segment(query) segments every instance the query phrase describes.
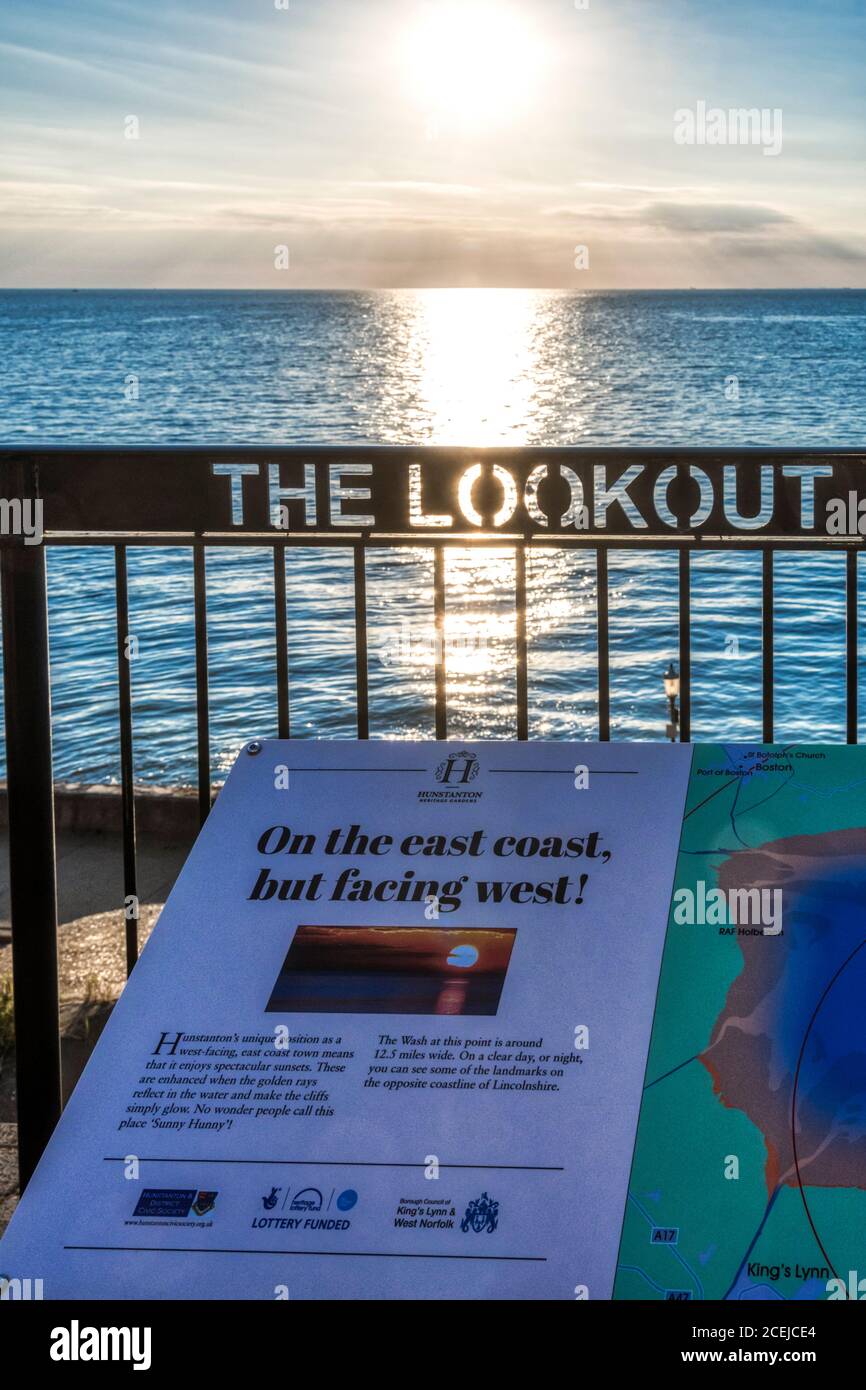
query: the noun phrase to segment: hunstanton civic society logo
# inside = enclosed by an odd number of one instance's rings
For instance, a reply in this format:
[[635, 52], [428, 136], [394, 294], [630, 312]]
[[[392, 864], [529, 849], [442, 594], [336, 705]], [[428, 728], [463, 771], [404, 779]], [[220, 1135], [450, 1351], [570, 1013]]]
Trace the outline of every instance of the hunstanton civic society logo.
[[218, 1192], [193, 1189], [161, 1189], [145, 1188], [139, 1195], [133, 1216], [138, 1218], [183, 1220], [195, 1217], [201, 1218], [213, 1210], [218, 1196]]

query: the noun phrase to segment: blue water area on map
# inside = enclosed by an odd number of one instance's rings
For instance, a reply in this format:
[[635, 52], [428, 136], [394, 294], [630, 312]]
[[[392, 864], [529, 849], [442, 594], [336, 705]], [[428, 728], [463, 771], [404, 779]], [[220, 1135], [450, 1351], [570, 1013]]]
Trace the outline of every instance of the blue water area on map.
[[[774, 1120], [770, 1138], [777, 1153], [781, 1148], [780, 1119], [786, 1139], [780, 1167], [783, 1186], [798, 1191], [798, 1177], [788, 1136], [795, 1109], [799, 1177], [807, 1202], [817, 1190], [866, 1187], [866, 1020], [863, 1013], [866, 978], [866, 860], [851, 854], [833, 865], [834, 850], [842, 859], [839, 839], [832, 830], [799, 841], [804, 851], [827, 856], [805, 875], [793, 854], [790, 863], [795, 880], [784, 888], [784, 935], [760, 940], [760, 968], [766, 992], [757, 1003], [758, 989], [751, 989], [752, 1015], [735, 1020], [735, 1026], [755, 1038], [755, 1051], [748, 1072], [755, 1093], [744, 1109], [757, 1124], [763, 1108], [769, 1115], [779, 1095], [784, 1112]], [[771, 1285], [752, 1279], [745, 1261], [727, 1297], [734, 1299], [782, 1298]], [[806, 1278], [792, 1296], [799, 1299], [826, 1298], [826, 1279]], [[820, 1217], [815, 1216], [829, 1261], [842, 1257], [832, 1230], [820, 1229]], [[772, 1193], [762, 1223], [763, 1229], [782, 1188]], [[763, 848], [784, 860], [784, 851], [772, 844]], [[824, 1263], [824, 1251], [814, 1246], [815, 1263]], [[750, 1089], [738, 1084], [738, 1106]], [[754, 953], [746, 969], [759, 967]], [[797, 1081], [796, 1104], [792, 1107], [794, 1077]], [[741, 1054], [744, 1069], [749, 1060]]]
[[[823, 872], [794, 891], [789, 923], [798, 928], [782, 980], [774, 1037], [793, 1076], [799, 1062], [798, 1113], [805, 1107], [817, 1113], [841, 1139], [860, 1140], [861, 1154], [866, 1154], [866, 1021], [863, 1010], [866, 979], [866, 863], [848, 858], [836, 872]], [[849, 1174], [851, 1186], [863, 1180], [866, 1166], [862, 1157]], [[832, 840], [832, 831], [815, 839]], [[803, 1166], [804, 1181], [808, 1181], [808, 1166]]]
[[[7, 443], [330, 443], [860, 446], [866, 438], [866, 293], [852, 291], [631, 293], [448, 290], [319, 293], [185, 292], [3, 292], [0, 296], [0, 441]], [[65, 779], [118, 780], [119, 770], [112, 554], [105, 549], [52, 551], [49, 564], [56, 773]], [[137, 778], [153, 782], [193, 782], [196, 765], [191, 553], [181, 548], [129, 554], [131, 622], [140, 647], [133, 669]], [[276, 679], [271, 555], [230, 549], [208, 555], [213, 776], [219, 780], [245, 737], [275, 733]], [[776, 736], [836, 740], [844, 738], [844, 559], [792, 553], [776, 559]], [[707, 553], [693, 559], [693, 738], [760, 738], [761, 592], [758, 555]], [[446, 556], [449, 728], [454, 737], [515, 734], [513, 563], [507, 552]], [[593, 557], [562, 551], [532, 555], [529, 574], [530, 714], [533, 737], [596, 737], [595, 586]], [[292, 732], [301, 737], [353, 736], [355, 683], [351, 556], [309, 549], [288, 556]], [[434, 687], [431, 564], [425, 553], [382, 551], [369, 558], [371, 732], [377, 735], [432, 736]], [[612, 733], [615, 738], [662, 739], [667, 712], [660, 675], [677, 650], [677, 570], [673, 554], [611, 554]]]
[[[747, 1034], [772, 1038], [769, 1085], [774, 1090], [800, 1066], [799, 1105], [816, 1109], [829, 1122], [850, 1126], [853, 1134], [866, 1135], [866, 1025], [862, 1011], [866, 974], [866, 943], [866, 865], [846, 856], [843, 868], [822, 867], [813, 877], [783, 887], [785, 936], [760, 940], [760, 972], [766, 995], [759, 1014], [738, 1024]], [[820, 844], [830, 852], [833, 832], [811, 838], [818, 854]], [[772, 960], [776, 940], [782, 961]], [[759, 968], [753, 956], [747, 970]]]

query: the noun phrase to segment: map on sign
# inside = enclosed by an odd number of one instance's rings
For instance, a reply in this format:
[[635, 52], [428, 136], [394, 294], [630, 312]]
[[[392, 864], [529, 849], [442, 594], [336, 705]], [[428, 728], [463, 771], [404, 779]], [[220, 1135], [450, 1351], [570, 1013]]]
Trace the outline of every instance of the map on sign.
[[[866, 1276], [863, 1236], [866, 1225], [866, 974], [866, 768], [858, 749], [815, 747], [697, 747], [693, 760], [613, 1297], [621, 1299], [807, 1300], [849, 1296], [850, 1280]], [[745, 903], [744, 891], [756, 909], [749, 925], [731, 924], [731, 902]], [[712, 910], [721, 897], [727, 910]]]

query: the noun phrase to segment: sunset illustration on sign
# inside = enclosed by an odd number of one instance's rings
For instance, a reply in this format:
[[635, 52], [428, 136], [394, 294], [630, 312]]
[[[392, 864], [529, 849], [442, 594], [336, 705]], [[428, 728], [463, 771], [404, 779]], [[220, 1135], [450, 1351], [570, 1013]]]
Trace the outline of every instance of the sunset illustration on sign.
[[337, 926], [298, 926], [267, 1004], [268, 1012], [322, 1012], [492, 1015], [497, 1011], [516, 933], [512, 930], [441, 927]]

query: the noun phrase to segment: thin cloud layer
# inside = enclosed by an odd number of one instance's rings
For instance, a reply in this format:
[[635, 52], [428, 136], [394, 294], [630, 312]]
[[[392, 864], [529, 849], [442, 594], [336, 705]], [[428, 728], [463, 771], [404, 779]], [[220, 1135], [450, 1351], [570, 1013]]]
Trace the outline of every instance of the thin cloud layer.
[[[861, 86], [864, 40], [858, 0], [837, 0], [830, 14], [804, 1], [732, 0], [724, 11], [657, 0], [614, 0], [581, 12], [553, 0], [506, 0], [493, 10], [497, 41], [479, 64], [448, 62], [465, 29], [442, 34], [425, 74], [425, 54], [404, 41], [425, 8], [414, 0], [366, 0], [362, 6], [244, 7], [227, 0], [182, 10], [162, 0], [145, 7], [99, 0], [9, 8], [0, 19], [0, 51], [9, 76], [0, 100], [5, 136], [0, 162], [2, 280], [10, 285], [328, 287], [475, 284], [575, 288], [866, 284], [862, 167], [866, 149]], [[781, 153], [769, 160], [756, 145], [677, 144], [674, 114], [702, 102], [708, 107], [779, 110], [785, 130]], [[509, 24], [527, 50], [525, 92], [519, 53], [503, 47]], [[467, 84], [477, 87], [468, 120]]]

